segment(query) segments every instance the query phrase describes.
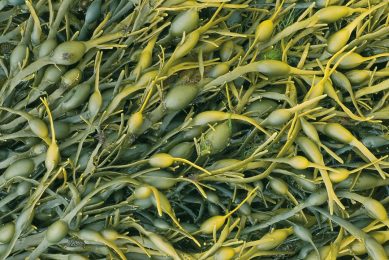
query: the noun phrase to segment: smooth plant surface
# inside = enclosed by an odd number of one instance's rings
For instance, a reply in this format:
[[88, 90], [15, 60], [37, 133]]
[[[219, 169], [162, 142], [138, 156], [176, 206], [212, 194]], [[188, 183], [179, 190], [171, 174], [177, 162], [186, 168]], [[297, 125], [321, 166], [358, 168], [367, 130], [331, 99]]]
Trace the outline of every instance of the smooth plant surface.
[[48, 259], [52, 260], [117, 259], [229, 260], [234, 259], [362, 259], [389, 260], [389, 0], [35, 0], [0, 0], [0, 259]]

